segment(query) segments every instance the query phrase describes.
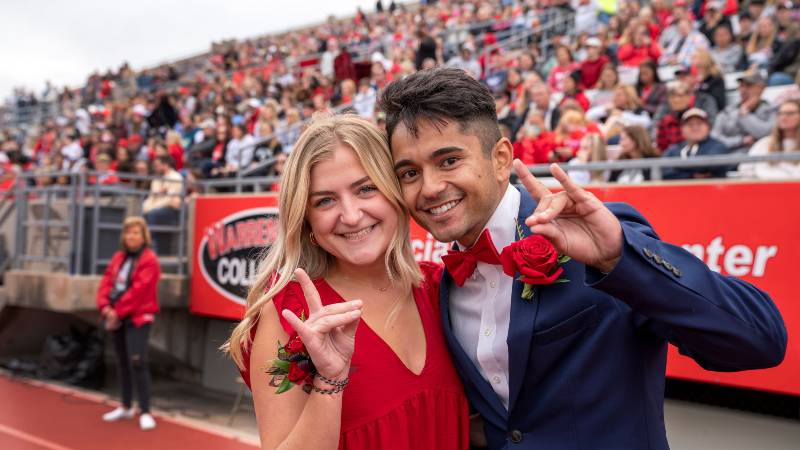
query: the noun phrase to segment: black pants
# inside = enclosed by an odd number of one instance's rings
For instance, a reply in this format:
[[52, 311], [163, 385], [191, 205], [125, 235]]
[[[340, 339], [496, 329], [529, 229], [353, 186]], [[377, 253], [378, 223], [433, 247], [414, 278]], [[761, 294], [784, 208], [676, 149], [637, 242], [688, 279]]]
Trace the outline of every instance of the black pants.
[[117, 355], [119, 376], [122, 393], [122, 401], [124, 408], [132, 408], [133, 382], [135, 382], [140, 408], [143, 413], [149, 412], [151, 379], [149, 367], [148, 350], [148, 340], [150, 332], [151, 324], [146, 324], [141, 327], [137, 327], [129, 320], [125, 320], [120, 328], [112, 332], [114, 347]]

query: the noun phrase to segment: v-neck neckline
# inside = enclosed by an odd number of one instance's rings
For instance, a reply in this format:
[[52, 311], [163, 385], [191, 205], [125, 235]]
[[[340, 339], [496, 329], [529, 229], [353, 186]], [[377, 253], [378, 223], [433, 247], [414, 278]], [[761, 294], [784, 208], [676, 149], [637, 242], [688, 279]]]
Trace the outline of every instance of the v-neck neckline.
[[[412, 288], [412, 294], [414, 299], [414, 303], [423, 331], [423, 336], [425, 344], [425, 357], [422, 368], [419, 373], [415, 373], [398, 354], [367, 322], [362, 316], [359, 328], [363, 326], [369, 332], [374, 335], [381, 344], [408, 373], [416, 377], [423, 376], [429, 365], [429, 344], [430, 340], [428, 334], [428, 327], [426, 327], [425, 319], [421, 311], [418, 298], [418, 292], [419, 288]], [[334, 294], [336, 302], [342, 303], [346, 301], [342, 295], [331, 285], [323, 278], [319, 278], [319, 281]]]

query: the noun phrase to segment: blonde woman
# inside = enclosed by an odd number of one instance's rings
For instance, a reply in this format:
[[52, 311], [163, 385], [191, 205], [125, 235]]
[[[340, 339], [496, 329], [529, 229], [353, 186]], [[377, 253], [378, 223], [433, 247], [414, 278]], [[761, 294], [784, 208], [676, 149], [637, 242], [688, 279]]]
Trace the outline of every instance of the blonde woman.
[[[778, 110], [776, 123], [771, 134], [757, 141], [747, 153], [751, 156], [759, 156], [779, 153], [800, 152], [800, 99], [790, 99], [781, 104]], [[748, 177], [773, 180], [778, 179], [800, 179], [800, 162], [794, 161], [765, 162], [742, 164], [739, 169], [742, 174]]]
[[750, 66], [766, 67], [780, 49], [780, 42], [777, 36], [777, 26], [771, 17], [767, 16], [763, 16], [758, 19], [755, 30], [752, 34], [745, 50]]
[[132, 404], [133, 385], [135, 382], [141, 414], [139, 420], [141, 430], [155, 429], [156, 423], [149, 410], [150, 402], [150, 374], [148, 364], [148, 343], [151, 325], [159, 308], [157, 297], [157, 286], [161, 273], [157, 256], [151, 248], [151, 236], [143, 217], [129, 217], [124, 221], [120, 241], [120, 250], [114, 254], [100, 283], [96, 297], [97, 306], [103, 319], [105, 328], [111, 335], [118, 362], [122, 399], [122, 405], [102, 416], [105, 422], [134, 418], [135, 414]]
[[637, 125], [647, 128], [651, 127], [652, 121], [649, 115], [642, 106], [641, 101], [634, 87], [629, 85], [619, 85], [614, 90], [613, 102], [609, 105], [596, 107], [589, 110], [586, 115], [588, 120], [600, 122], [600, 130], [605, 137], [607, 142], [618, 137], [624, 126], [633, 125]]
[[[571, 159], [568, 164], [571, 165], [595, 162], [602, 162], [608, 160], [607, 148], [602, 136], [598, 134], [588, 134], [581, 139], [580, 148], [575, 158]], [[608, 170], [594, 170], [592, 171], [586, 170], [573, 169], [568, 171], [568, 175], [577, 183], [583, 185], [594, 183], [600, 183], [608, 181], [610, 173]]]
[[693, 57], [693, 65], [696, 70], [696, 78], [698, 85], [697, 92], [709, 94], [715, 101], [720, 112], [726, 107], [726, 89], [722, 71], [709, 50], [704, 49], [697, 51]]
[[[253, 393], [262, 448], [367, 449], [465, 449], [468, 445], [468, 409], [462, 386], [453, 367], [439, 326], [436, 266], [415, 264], [409, 240], [409, 215], [403, 203], [385, 136], [366, 120], [350, 114], [318, 120], [302, 134], [286, 164], [281, 184], [293, 188], [280, 190], [279, 235], [262, 264], [263, 271], [249, 293], [244, 320], [234, 329], [227, 347]], [[286, 376], [302, 384], [280, 394], [275, 391], [278, 380], [265, 372], [279, 359], [278, 342], [297, 348], [298, 335], [316, 369], [316, 375]]]

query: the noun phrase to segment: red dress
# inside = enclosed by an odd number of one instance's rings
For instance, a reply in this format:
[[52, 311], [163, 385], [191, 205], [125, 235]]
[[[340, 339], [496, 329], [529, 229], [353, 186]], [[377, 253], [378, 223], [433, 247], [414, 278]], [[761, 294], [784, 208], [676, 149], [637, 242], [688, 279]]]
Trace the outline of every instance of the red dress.
[[[343, 394], [342, 419], [339, 448], [345, 450], [376, 450], [381, 449], [404, 450], [428, 449], [447, 450], [468, 449], [469, 435], [468, 406], [462, 385], [452, 364], [441, 328], [438, 304], [438, 268], [433, 264], [421, 263], [424, 279], [422, 285], [413, 291], [426, 339], [426, 360], [421, 373], [416, 375], [408, 369], [388, 345], [362, 320], [356, 331], [355, 348], [351, 363], [350, 381]], [[284, 309], [289, 309], [298, 314], [303, 310], [308, 316], [308, 309], [300, 285], [292, 281], [272, 300], [286, 334], [293, 334], [293, 329], [279, 313]], [[324, 305], [343, 302], [342, 297], [322, 278], [313, 281]], [[246, 383], [250, 385], [249, 371], [245, 370], [241, 373]], [[249, 365], [249, 355], [245, 353], [245, 362]], [[269, 376], [258, 372], [256, 376]]]

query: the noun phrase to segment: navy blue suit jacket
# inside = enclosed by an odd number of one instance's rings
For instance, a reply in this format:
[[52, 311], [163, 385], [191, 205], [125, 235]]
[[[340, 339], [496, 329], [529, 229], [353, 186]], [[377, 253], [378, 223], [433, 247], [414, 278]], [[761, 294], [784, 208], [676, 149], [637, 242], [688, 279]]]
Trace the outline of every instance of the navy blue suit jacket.
[[[508, 338], [510, 399], [508, 411], [453, 336], [448, 303], [450, 290], [456, 288], [446, 269], [441, 279], [440, 298], [444, 333], [471, 404], [483, 417], [490, 449], [604, 450], [645, 449], [655, 450], [668, 449], [663, 414], [664, 384], [668, 342], [709, 370], [734, 371], [775, 366], [784, 358], [787, 337], [782, 318], [768, 295], [746, 282], [711, 271], [704, 263], [682, 248], [661, 241], [644, 217], [627, 204], [609, 202], [608, 207], [620, 220], [624, 235], [622, 258], [607, 276], [572, 259], [564, 265], [567, 282], [536, 288], [532, 300], [521, 299], [523, 284], [514, 280]], [[522, 188], [519, 221], [522, 225], [537, 204]]]

